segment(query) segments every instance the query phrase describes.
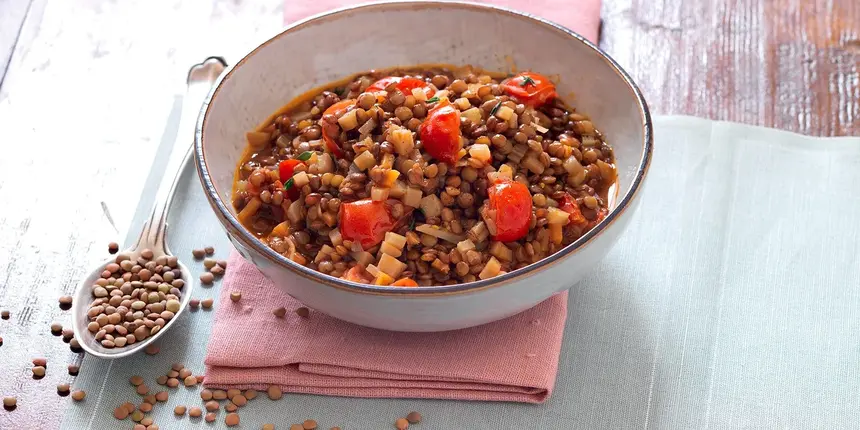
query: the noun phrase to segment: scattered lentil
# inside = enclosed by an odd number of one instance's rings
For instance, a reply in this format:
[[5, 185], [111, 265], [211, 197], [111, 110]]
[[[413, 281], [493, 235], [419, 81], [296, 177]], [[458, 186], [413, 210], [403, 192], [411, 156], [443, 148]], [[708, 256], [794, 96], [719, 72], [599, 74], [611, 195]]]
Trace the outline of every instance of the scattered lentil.
[[212, 412], [210, 412], [206, 414], [204, 419], [205, 419], [206, 422], [214, 422], [216, 418], [216, 414]]
[[62, 383], [57, 385], [57, 393], [61, 396], [66, 396], [70, 394], [70, 385], [65, 383]]
[[199, 278], [202, 284], [207, 285], [211, 285], [214, 281], [214, 275], [210, 272], [205, 272], [201, 274]]
[[186, 406], [182, 405], [179, 405], [174, 408], [174, 414], [177, 415], [181, 416], [185, 415], [186, 411]]
[[214, 391], [213, 392], [213, 399], [218, 400], [223, 400], [228, 398], [228, 395], [226, 391], [222, 390], [216, 390]]
[[71, 308], [73, 300], [71, 296], [61, 296], [59, 299], [59, 304], [61, 309], [63, 310], [67, 310]]
[[213, 255], [215, 251], [214, 247], [210, 246], [207, 246], [203, 248], [206, 255]]
[[246, 405], [248, 400], [245, 396], [244, 396], [240, 394], [231, 398], [231, 402], [237, 406], [241, 407]]
[[395, 427], [399, 430], [406, 430], [409, 426], [409, 422], [404, 418], [398, 418], [395, 422]]
[[141, 424], [136, 424], [133, 428], [133, 430], [146, 430], [146, 426], [145, 426]]
[[275, 428], [274, 424], [265, 424], [262, 426], [262, 430], [275, 430]]
[[195, 259], [200, 259], [204, 258], [205, 254], [205, 250], [203, 249], [194, 249], [193, 251], [192, 249], [192, 254]]
[[217, 263], [216, 260], [209, 258], [205, 258], [203, 261], [203, 265], [206, 270], [210, 269], [216, 266]]
[[114, 417], [119, 420], [123, 420], [127, 418], [130, 413], [122, 406], [120, 406], [114, 409]]
[[3, 402], [5, 408], [10, 409], [15, 408], [17, 404], [17, 401], [16, 397], [11, 396], [8, 396], [4, 397]]
[[69, 343], [70, 346], [70, 350], [75, 353], [79, 353], [83, 351], [78, 340], [76, 338], [72, 338]]
[[82, 390], [75, 390], [71, 395], [72, 399], [76, 401], [80, 401], [84, 400], [86, 396], [86, 392]]
[[110, 242], [108, 245], [108, 252], [111, 254], [115, 254], [119, 251], [119, 247], [118, 243], [114, 242]]
[[249, 389], [244, 392], [244, 395], [247, 400], [252, 400], [257, 397], [258, 393], [257, 391], [253, 389]]
[[157, 400], [154, 394], [148, 394], [143, 397], [143, 402], [146, 403], [153, 405], [157, 402]]
[[231, 402], [229, 403], [227, 403], [224, 408], [226, 412], [234, 412], [238, 410], [238, 406], [235, 404]]
[[138, 375], [134, 375], [130, 377], [129, 381], [133, 386], [137, 387], [144, 383], [144, 381], [142, 377]]
[[62, 333], [63, 328], [62, 324], [56, 322], [51, 324], [50, 329], [51, 329], [51, 333], [56, 336], [60, 336]]
[[294, 424], [290, 426], [290, 430], [303, 430], [303, 426], [300, 424]]
[[148, 355], [154, 355], [159, 353], [160, 351], [160, 346], [157, 344], [152, 344], [148, 345], [145, 349], [145, 353]]
[[229, 413], [225, 418], [225, 423], [228, 427], [232, 427], [238, 425], [239, 425], [240, 419], [238, 414], [234, 413]]
[[274, 310], [273, 313], [276, 317], [281, 318], [283, 318], [286, 314], [287, 310], [283, 307], [281, 307], [279, 308]]
[[195, 418], [202, 416], [202, 409], [199, 407], [190, 407], [188, 414], [190, 417]]
[[79, 366], [77, 365], [69, 365], [68, 368], [68, 373], [69, 375], [74, 376], [78, 375], [79, 371]]
[[140, 404], [138, 408], [141, 412], [146, 413], [151, 412], [153, 408], [153, 404], [148, 402], [144, 402]]
[[136, 392], [140, 395], [147, 395], [149, 392], [149, 388], [146, 384], [142, 384], [138, 386], [137, 385]]
[[33, 365], [36, 366], [47, 367], [47, 360], [44, 358], [34, 358], [32, 361]]
[[169, 397], [169, 393], [166, 391], [158, 391], [154, 396], [156, 401], [161, 402], [165, 402], [167, 401]]
[[179, 380], [176, 378], [169, 378], [166, 385], [170, 388], [175, 388], [179, 386]]
[[230, 297], [233, 302], [238, 302], [241, 298], [241, 292], [237, 291], [235, 291], [230, 293]]
[[206, 409], [206, 410], [211, 412], [215, 411], [219, 409], [219, 406], [218, 402], [214, 400], [210, 400], [203, 405]]
[[211, 273], [216, 276], [221, 276], [223, 275], [225, 271], [221, 266], [217, 265], [210, 269], [210, 273]]
[[184, 380], [184, 384], [186, 387], [190, 387], [196, 385], [197, 383], [197, 378], [194, 376], [187, 376]]
[[191, 308], [192, 309], [197, 309], [200, 305], [200, 300], [195, 298], [193, 298], [189, 300], [189, 305]]
[[406, 418], [409, 423], [414, 424], [418, 423], [421, 421], [422, 417], [420, 413], [415, 411], [413, 411], [408, 414], [407, 414]]
[[295, 310], [296, 314], [303, 318], [308, 318], [310, 313], [308, 308], [306, 307], [300, 307]]
[[270, 385], [267, 389], [267, 393], [268, 397], [272, 400], [278, 400], [282, 398], [282, 391], [280, 387], [274, 385]]
[[304, 430], [315, 430], [317, 427], [317, 423], [315, 420], [309, 419], [303, 422], [302, 426]]
[[1, 312], [0, 310], [0, 318], [7, 320], [10, 318], [10, 311], [6, 310], [2, 310]]
[[213, 307], [214, 301], [212, 298], [208, 298], [201, 301], [201, 304], [204, 309], [209, 309]]
[[38, 379], [44, 377], [45, 375], [45, 367], [41, 366], [36, 366], [32, 368], [33, 377]]

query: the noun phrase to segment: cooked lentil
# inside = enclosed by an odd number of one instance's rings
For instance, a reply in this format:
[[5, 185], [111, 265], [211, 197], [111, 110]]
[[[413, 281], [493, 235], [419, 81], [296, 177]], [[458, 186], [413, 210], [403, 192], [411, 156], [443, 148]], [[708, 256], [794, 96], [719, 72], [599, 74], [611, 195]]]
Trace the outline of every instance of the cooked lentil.
[[526, 72], [507, 78], [467, 66], [400, 69], [362, 73], [351, 78], [342, 97], [331, 90], [342, 82], [298, 98], [277, 112], [261, 127], [247, 133], [248, 148], [238, 168], [232, 203], [245, 227], [280, 254], [314, 270], [356, 282], [401, 286], [446, 285], [485, 279], [528, 266], [564, 248], [598, 224], [607, 215], [616, 178], [613, 149], [589, 119], [557, 98], [553, 84], [540, 74]]

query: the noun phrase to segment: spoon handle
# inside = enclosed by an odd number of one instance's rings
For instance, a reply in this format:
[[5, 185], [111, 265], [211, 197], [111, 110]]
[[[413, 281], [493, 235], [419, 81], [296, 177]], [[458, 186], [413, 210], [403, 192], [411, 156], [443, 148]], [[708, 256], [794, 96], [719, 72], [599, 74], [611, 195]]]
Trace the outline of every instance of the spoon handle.
[[165, 175], [158, 188], [151, 214], [142, 231], [134, 248], [135, 253], [147, 248], [151, 249], [157, 255], [162, 255], [167, 253], [165, 237], [168, 210], [173, 198], [175, 189], [183, 168], [193, 149], [193, 137], [198, 117], [202, 106], [205, 99], [218, 77], [226, 67], [225, 61], [219, 57], [209, 57], [203, 62], [195, 65], [190, 68], [187, 78], [187, 90], [183, 101], [180, 121], [176, 140], [167, 159], [167, 164], [165, 168]]

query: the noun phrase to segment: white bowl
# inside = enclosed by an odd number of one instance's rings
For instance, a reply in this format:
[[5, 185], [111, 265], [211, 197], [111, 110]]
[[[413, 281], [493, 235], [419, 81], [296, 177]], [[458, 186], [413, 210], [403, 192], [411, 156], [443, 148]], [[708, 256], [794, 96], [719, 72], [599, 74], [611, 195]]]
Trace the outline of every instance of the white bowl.
[[[296, 23], [252, 51], [224, 74], [211, 94], [198, 123], [195, 147], [198, 173], [214, 211], [239, 252], [258, 267], [275, 285], [309, 306], [337, 318], [365, 326], [401, 331], [441, 331], [480, 325], [516, 314], [575, 284], [603, 258], [622, 233], [633, 214], [652, 155], [652, 125], [647, 106], [638, 88], [616, 62], [584, 38], [559, 25], [519, 12], [483, 5], [448, 2], [390, 2], [362, 5], [330, 12]], [[487, 280], [450, 286], [407, 288], [365, 285], [338, 279], [295, 264], [272, 250], [242, 227], [230, 202], [234, 171], [246, 143], [243, 135], [291, 99], [311, 89], [365, 70], [429, 63], [470, 64], [490, 70], [510, 71], [511, 65], [561, 77], [557, 87], [560, 96], [589, 116], [615, 149], [619, 178], [619, 194], [609, 214], [600, 224], [566, 248], [530, 266]]]

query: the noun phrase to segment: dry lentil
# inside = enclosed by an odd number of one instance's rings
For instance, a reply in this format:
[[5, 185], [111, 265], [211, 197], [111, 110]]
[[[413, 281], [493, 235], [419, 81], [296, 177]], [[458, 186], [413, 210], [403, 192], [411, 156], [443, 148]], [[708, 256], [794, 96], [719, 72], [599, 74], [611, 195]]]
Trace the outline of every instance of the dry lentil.
[[215, 275], [210, 272], [203, 272], [199, 277], [201, 283], [205, 285], [209, 285], [213, 283], [214, 281], [214, 276]]
[[166, 402], [169, 398], [169, 393], [166, 391], [159, 391], [154, 395], [154, 399], [158, 402]]
[[11, 396], [7, 396], [3, 398], [3, 403], [5, 408], [10, 409], [14, 409], [17, 405], [17, 400], [15, 397]]
[[215, 421], [216, 417], [216, 415], [214, 412], [210, 412], [205, 415], [205, 421], [210, 423]]
[[177, 405], [174, 409], [174, 414], [180, 416], [184, 416], [186, 412], [186, 406], [182, 405]]
[[62, 333], [63, 328], [61, 324], [56, 322], [51, 324], [51, 333], [56, 336], [60, 336]]
[[153, 404], [148, 402], [142, 402], [138, 407], [138, 408], [141, 412], [146, 413], [151, 412], [153, 408]]
[[239, 415], [235, 413], [228, 413], [226, 417], [225, 418], [225, 423], [228, 427], [232, 427], [238, 425], [239, 425], [240, 421]]
[[69, 375], [74, 376], [78, 375], [79, 371], [79, 366], [77, 365], [69, 365], [67, 370]]
[[213, 304], [214, 304], [214, 300], [210, 298], [208, 298], [201, 301], [201, 305], [204, 309], [208, 309], [212, 308]]
[[409, 422], [404, 418], [398, 418], [395, 422], [395, 428], [399, 430], [404, 430], [408, 429], [409, 425]]
[[266, 423], [268, 424], [263, 424], [262, 429], [263, 430], [275, 430], [275, 428], [274, 424], [270, 424]]
[[310, 314], [309, 308], [305, 307], [300, 307], [295, 310], [297, 315], [303, 318], [308, 318]]
[[212, 255], [216, 252], [215, 251], [214, 247], [211, 246], [207, 246], [203, 248], [206, 255]]
[[305, 430], [315, 430], [317, 427], [317, 422], [314, 420], [310, 419], [303, 421], [302, 428]]
[[238, 406], [231, 402], [228, 402], [224, 407], [225, 411], [228, 412], [234, 412], [238, 410]]
[[199, 407], [190, 407], [188, 414], [190, 417], [195, 418], [200, 417], [202, 414], [202, 409]]
[[62, 383], [57, 385], [57, 393], [61, 396], [66, 396], [70, 394], [70, 385], [65, 383]]
[[122, 406], [120, 406], [114, 409], [114, 417], [119, 420], [123, 420], [127, 418], [129, 416], [130, 412]]
[[214, 390], [213, 393], [213, 399], [218, 400], [224, 400], [228, 398], [228, 395], [226, 391], [222, 390]]
[[206, 255], [205, 250], [201, 249], [196, 249], [192, 250], [192, 256], [196, 259], [202, 259]]
[[406, 417], [407, 421], [412, 424], [415, 424], [420, 422], [422, 418], [422, 416], [419, 412], [413, 411], [406, 415]]
[[241, 292], [237, 291], [235, 291], [230, 293], [230, 297], [233, 302], [238, 302], [241, 298]]
[[75, 390], [71, 395], [72, 399], [76, 401], [80, 401], [84, 400], [86, 396], [86, 392], [82, 390]]
[[267, 390], [267, 394], [270, 399], [273, 400], [278, 400], [282, 398], [282, 391], [280, 387], [274, 385], [270, 385]]
[[275, 309], [273, 312], [274, 315], [279, 318], [283, 318], [286, 314], [287, 311], [286, 308], [282, 307]]

